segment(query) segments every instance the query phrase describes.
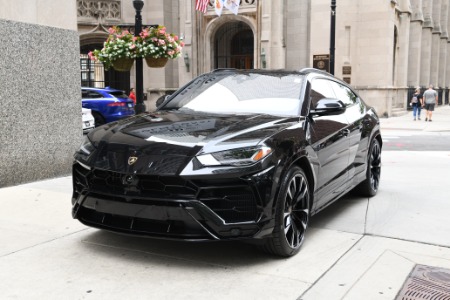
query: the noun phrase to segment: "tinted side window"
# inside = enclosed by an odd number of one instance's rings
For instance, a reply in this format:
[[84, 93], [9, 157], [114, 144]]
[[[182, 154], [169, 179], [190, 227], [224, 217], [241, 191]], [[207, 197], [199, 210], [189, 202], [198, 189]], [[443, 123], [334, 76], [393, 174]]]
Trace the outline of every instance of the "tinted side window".
[[357, 103], [357, 97], [353, 92], [352, 90], [345, 86], [336, 82], [331, 82], [331, 86], [332, 86], [337, 98], [338, 99], [342, 101], [347, 107]]
[[92, 91], [82, 91], [82, 97], [83, 99], [87, 98], [89, 99], [96, 98], [100, 98], [104, 97], [100, 94], [96, 92]]
[[327, 98], [336, 98], [332, 88], [331, 89], [330, 81], [325, 79], [314, 79], [312, 82], [310, 97], [311, 101], [311, 107], [312, 109], [316, 108], [317, 104], [317, 103], [320, 99]]

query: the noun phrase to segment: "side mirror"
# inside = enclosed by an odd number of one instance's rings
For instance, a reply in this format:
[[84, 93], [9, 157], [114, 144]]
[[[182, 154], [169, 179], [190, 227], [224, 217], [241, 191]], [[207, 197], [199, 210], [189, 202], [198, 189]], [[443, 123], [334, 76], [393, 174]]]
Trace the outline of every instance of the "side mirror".
[[345, 105], [341, 100], [333, 98], [324, 98], [320, 100], [319, 100], [315, 108], [310, 110], [310, 115], [317, 115], [321, 116], [330, 115], [336, 115], [344, 113], [346, 109]]
[[158, 108], [168, 99], [169, 95], [162, 95], [164, 96], [160, 96], [157, 100], [156, 103], [156, 107]]

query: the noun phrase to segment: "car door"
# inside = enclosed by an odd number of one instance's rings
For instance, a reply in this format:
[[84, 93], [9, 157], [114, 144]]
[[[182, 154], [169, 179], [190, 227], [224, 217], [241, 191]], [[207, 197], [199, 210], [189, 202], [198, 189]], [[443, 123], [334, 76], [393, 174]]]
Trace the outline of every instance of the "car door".
[[[316, 189], [316, 208], [320, 209], [320, 207], [325, 205], [331, 200], [342, 194], [346, 187], [347, 173], [347, 169], [349, 157], [349, 144], [347, 136], [349, 124], [344, 114], [337, 115], [311, 116], [310, 137], [310, 142], [319, 162]], [[318, 101], [323, 98], [337, 98], [328, 79], [320, 78], [312, 79], [310, 94], [310, 109], [314, 109]]]
[[361, 143], [362, 137], [364, 107], [356, 94], [348, 87], [341, 83], [332, 81], [331, 85], [335, 93], [337, 98], [345, 104], [346, 108], [345, 116], [349, 124], [348, 129], [349, 155], [349, 159], [347, 167], [349, 179], [353, 178], [355, 174], [359, 172], [359, 169], [364, 169], [364, 161], [357, 158], [358, 151]]

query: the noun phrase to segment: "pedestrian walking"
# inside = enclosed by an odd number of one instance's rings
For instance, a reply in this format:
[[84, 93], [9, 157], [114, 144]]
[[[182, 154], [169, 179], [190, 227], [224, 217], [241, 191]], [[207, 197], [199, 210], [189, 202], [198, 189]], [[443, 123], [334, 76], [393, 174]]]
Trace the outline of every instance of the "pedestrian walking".
[[433, 89], [433, 85], [430, 84], [428, 89], [424, 92], [423, 97], [425, 105], [425, 109], [427, 110], [426, 115], [425, 121], [427, 121], [431, 122], [432, 120], [432, 114], [436, 105], [438, 101], [438, 93]]
[[129, 98], [134, 102], [132, 103], [136, 104], [136, 100], [135, 89], [133, 88], [132, 87], [130, 91]]
[[420, 115], [421, 114], [421, 110], [424, 104], [423, 99], [423, 97], [421, 93], [421, 89], [419, 88], [418, 87], [415, 91], [415, 92], [412, 97], [410, 104], [412, 106], [413, 110], [413, 120], [416, 121], [416, 116], [418, 120], [421, 120]]

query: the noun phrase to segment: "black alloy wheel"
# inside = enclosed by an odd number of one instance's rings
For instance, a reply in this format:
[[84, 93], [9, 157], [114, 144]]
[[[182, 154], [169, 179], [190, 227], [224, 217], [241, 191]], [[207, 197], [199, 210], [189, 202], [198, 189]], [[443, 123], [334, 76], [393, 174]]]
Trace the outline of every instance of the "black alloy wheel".
[[378, 190], [381, 172], [381, 148], [379, 142], [375, 139], [372, 144], [369, 162], [370, 174], [370, 182], [372, 190], [376, 193]]
[[285, 257], [292, 256], [299, 252], [300, 248], [303, 243], [310, 216], [310, 196], [308, 180], [306, 175], [300, 167], [294, 166], [288, 172], [282, 183], [279, 195], [277, 201], [275, 226], [272, 237], [268, 239], [262, 249], [269, 253]]
[[366, 179], [362, 182], [355, 188], [356, 192], [363, 196], [371, 197], [377, 194], [379, 186], [381, 174], [381, 147], [379, 141], [375, 138], [371, 141], [371, 145], [368, 153], [367, 162], [368, 162], [366, 174]]

